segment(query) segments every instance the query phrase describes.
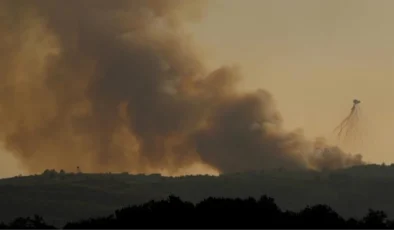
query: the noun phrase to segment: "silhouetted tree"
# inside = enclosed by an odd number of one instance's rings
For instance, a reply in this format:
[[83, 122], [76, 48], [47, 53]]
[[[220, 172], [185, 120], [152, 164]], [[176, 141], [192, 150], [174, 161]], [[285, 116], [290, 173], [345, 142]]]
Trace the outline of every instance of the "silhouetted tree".
[[377, 211], [370, 209], [369, 208], [368, 214], [362, 219], [362, 223], [363, 227], [368, 228], [375, 228], [380, 229], [378, 228], [383, 228], [387, 227], [386, 222], [387, 218], [387, 214], [385, 212], [381, 211]]
[[51, 170], [47, 169], [41, 174], [44, 176], [50, 178], [55, 178], [57, 174], [56, 170], [52, 169]]
[[[332, 209], [326, 205], [317, 205], [305, 208], [299, 212], [287, 211], [282, 212], [271, 197], [263, 196], [257, 200], [251, 197], [244, 199], [216, 198], [210, 197], [200, 202], [195, 205], [189, 202], [183, 201], [177, 196], [171, 195], [167, 199], [158, 201], [152, 200], [140, 205], [135, 205], [116, 210], [114, 215], [103, 217], [92, 218], [75, 222], [69, 222], [62, 228], [67, 229], [86, 229], [93, 228], [97, 229], [122, 228], [173, 228], [177, 229], [184, 228], [294, 228], [315, 228], [319, 229], [326, 228], [346, 228], [350, 229], [359, 228], [390, 228], [394, 227], [394, 221], [388, 221], [386, 213], [379, 211], [369, 210], [368, 214], [360, 221], [353, 218], [346, 220], [340, 216]], [[37, 215], [32, 218], [18, 218], [8, 224], [0, 224], [0, 228], [18, 228], [31, 229], [35, 228], [46, 229], [54, 228], [53, 226], [47, 225], [41, 217]]]
[[25, 218], [20, 217], [15, 219], [14, 221], [10, 222], [6, 228], [11, 229], [55, 229], [55, 227], [50, 225], [46, 224], [42, 217], [36, 215], [32, 218], [29, 217]]
[[301, 220], [303, 226], [300, 227], [307, 228], [340, 228], [345, 226], [345, 220], [339, 216], [336, 212], [326, 205], [316, 205], [312, 207], [307, 207], [299, 213], [299, 216]]

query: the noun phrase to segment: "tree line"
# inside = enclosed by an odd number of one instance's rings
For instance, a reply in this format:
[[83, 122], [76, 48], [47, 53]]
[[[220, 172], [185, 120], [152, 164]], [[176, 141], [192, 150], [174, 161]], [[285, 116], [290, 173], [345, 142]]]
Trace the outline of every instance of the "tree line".
[[[118, 228], [348, 228], [377, 228], [381, 229], [388, 228], [394, 228], [394, 221], [388, 220], [387, 215], [382, 211], [377, 211], [370, 209], [368, 213], [361, 219], [346, 219], [342, 217], [327, 205], [320, 205], [308, 206], [298, 212], [292, 211], [283, 211], [278, 207], [273, 199], [266, 196], [262, 196], [258, 199], [250, 198], [245, 199], [217, 198], [210, 197], [196, 204], [182, 200], [178, 197], [171, 195], [167, 199], [158, 201], [153, 200], [143, 204], [139, 205], [130, 206], [117, 210], [112, 215], [101, 217], [93, 217], [89, 219], [69, 222], [62, 229], [87, 229], [94, 228], [99, 229]], [[55, 229], [55, 227], [46, 223], [42, 217], [37, 216], [24, 218], [20, 217], [7, 224], [3, 223], [0, 224], [0, 229]]]

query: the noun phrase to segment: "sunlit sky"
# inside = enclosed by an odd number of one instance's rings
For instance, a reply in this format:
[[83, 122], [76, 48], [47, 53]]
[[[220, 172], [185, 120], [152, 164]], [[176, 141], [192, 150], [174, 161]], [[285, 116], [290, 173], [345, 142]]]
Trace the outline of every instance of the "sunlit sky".
[[[360, 119], [363, 142], [353, 150], [362, 153], [367, 161], [379, 163], [384, 162], [394, 162], [394, 105], [391, 101], [394, 97], [394, 29], [392, 25], [394, 21], [394, 1], [389, 0], [233, 0], [210, 0], [202, 20], [187, 27], [188, 32], [192, 33], [210, 68], [214, 68], [223, 64], [240, 66], [244, 77], [241, 88], [247, 90], [262, 88], [268, 90], [273, 94], [284, 120], [285, 129], [303, 128], [307, 137], [325, 136], [330, 139], [333, 135], [332, 131], [349, 112], [354, 98], [360, 99], [362, 112]], [[0, 156], [0, 178], [22, 173], [13, 158], [5, 153]]]

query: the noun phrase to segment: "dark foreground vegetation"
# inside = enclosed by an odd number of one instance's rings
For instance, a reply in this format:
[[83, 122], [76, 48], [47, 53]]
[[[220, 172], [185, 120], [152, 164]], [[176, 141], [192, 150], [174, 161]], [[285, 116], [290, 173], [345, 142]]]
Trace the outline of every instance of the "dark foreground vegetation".
[[145, 203], [151, 200], [166, 200], [172, 193], [184, 200], [196, 204], [209, 197], [238, 198], [244, 199], [251, 197], [258, 200], [262, 194], [274, 198], [281, 210], [287, 210], [298, 212], [308, 206], [312, 207], [319, 204], [325, 204], [329, 206], [345, 219], [354, 218], [360, 220], [368, 213], [368, 209], [381, 210], [387, 214], [389, 219], [394, 219], [394, 165], [364, 165], [340, 170], [323, 172], [307, 171], [291, 171], [283, 169], [249, 172], [216, 176], [202, 176], [166, 177], [158, 175], [134, 175], [126, 173], [87, 173], [82, 169], [78, 172], [70, 172], [47, 170], [40, 175], [22, 176], [0, 180], [0, 222], [9, 223], [17, 218], [38, 215], [44, 217], [47, 224], [59, 227], [65, 226], [68, 222], [100, 216], [105, 216], [126, 205], [137, 205]]
[[[257, 200], [253, 198], [240, 199], [220, 198], [208, 198], [194, 205], [193, 203], [184, 201], [175, 196], [169, 196], [166, 200], [156, 201], [151, 201], [144, 204], [131, 206], [118, 210], [113, 214], [108, 216], [92, 218], [75, 222], [69, 222], [62, 228], [67, 229], [79, 229], [94, 228], [98, 229], [121, 228], [238, 228], [346, 228], [350, 229], [359, 228], [394, 228], [394, 221], [387, 220], [387, 216], [384, 212], [371, 210], [361, 219], [357, 220], [352, 218], [348, 219], [343, 218], [327, 205], [316, 205], [311, 207], [307, 207], [298, 212], [286, 211], [282, 211], [276, 204], [273, 199], [266, 196], [263, 196]], [[18, 218], [8, 224], [1, 224], [1, 228], [31, 228], [48, 229], [56, 227], [48, 225], [40, 216], [34, 216], [34, 218]]]

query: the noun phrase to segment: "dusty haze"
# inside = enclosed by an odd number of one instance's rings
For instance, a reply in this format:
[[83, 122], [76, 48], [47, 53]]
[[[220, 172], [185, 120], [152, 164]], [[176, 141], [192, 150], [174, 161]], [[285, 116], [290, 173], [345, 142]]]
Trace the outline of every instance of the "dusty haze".
[[339, 168], [363, 163], [360, 155], [345, 154], [340, 148], [328, 146], [324, 139], [307, 140], [300, 129], [290, 132], [284, 130], [282, 118], [277, 109], [272, 95], [267, 90], [238, 91], [239, 81], [244, 77], [236, 67], [220, 67], [212, 71], [204, 67], [204, 62], [183, 29], [185, 20], [197, 20], [203, 11], [204, 2], [189, 1], [87, 0], [80, 2], [67, 2], [59, 0], [12, 0], [0, 2], [1, 68], [0, 113], [1, 139], [7, 152], [14, 155], [28, 172], [33, 173], [49, 168], [73, 170], [78, 166], [85, 171], [95, 172], [118, 171], [141, 172], [153, 172], [166, 171], [171, 175], [199, 164], [221, 173], [276, 168]]
[[364, 160], [375, 163], [394, 163], [394, 143], [392, 139], [394, 127], [392, 99], [394, 95], [394, 31], [392, 27], [394, 16], [391, 11], [394, 7], [394, 2], [390, 0], [296, 0], [249, 0], [245, 1], [231, 0], [213, 0], [200, 23], [193, 24], [191, 31], [205, 50], [206, 54], [204, 60], [208, 60], [211, 68], [223, 63], [238, 63], [242, 68], [243, 78], [239, 86], [246, 90], [253, 90], [259, 87], [263, 87], [271, 92], [284, 119], [284, 126], [288, 129], [301, 127], [307, 137], [324, 136], [336, 143], [333, 130], [349, 112], [354, 98], [361, 99], [360, 136], [363, 141], [356, 146], [343, 146], [346, 152], [362, 153]]

